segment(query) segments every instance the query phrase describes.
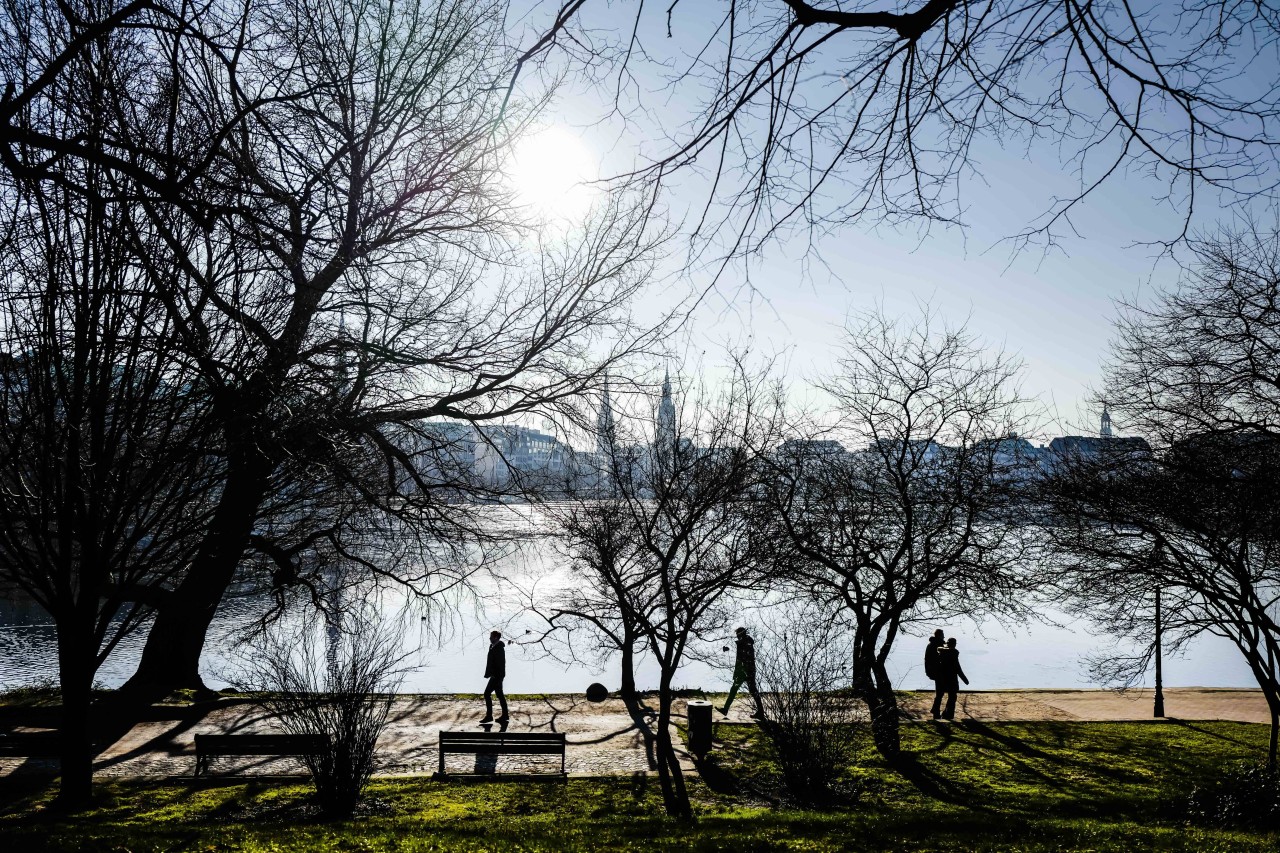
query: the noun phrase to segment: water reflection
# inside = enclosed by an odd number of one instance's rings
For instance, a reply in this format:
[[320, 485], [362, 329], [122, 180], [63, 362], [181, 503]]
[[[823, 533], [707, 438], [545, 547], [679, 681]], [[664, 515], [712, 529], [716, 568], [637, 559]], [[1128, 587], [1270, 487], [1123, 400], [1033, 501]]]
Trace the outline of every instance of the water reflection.
[[[496, 575], [475, 578], [475, 597], [457, 598], [426, 611], [402, 591], [385, 591], [379, 600], [385, 618], [398, 620], [408, 665], [413, 667], [402, 688], [407, 692], [481, 692], [488, 632], [497, 627], [508, 640], [508, 693], [582, 692], [593, 680], [617, 688], [616, 660], [607, 659], [594, 666], [580, 662], [566, 665], [553, 658], [536, 640], [544, 623], [528, 609], [529, 602], [544, 603], [574, 580], [558, 565], [554, 550], [545, 545], [532, 545], [506, 558]], [[1051, 622], [1009, 627], [993, 623], [940, 625], [957, 638], [974, 689], [1092, 687], [1081, 658], [1110, 646], [1109, 638], [1092, 636], [1084, 625], [1050, 613]], [[51, 621], [35, 603], [13, 595], [0, 597], [0, 690], [56, 677], [56, 651]], [[1233, 646], [1219, 638], [1205, 638], [1191, 645], [1183, 656], [1165, 657], [1166, 686], [1252, 687], [1257, 685]], [[237, 670], [234, 642], [272, 603], [266, 595], [230, 595], [218, 612], [206, 649], [201, 673], [212, 688], [226, 687]], [[725, 689], [731, 676], [732, 654], [718, 652], [730, 637], [711, 637], [699, 649], [706, 659], [687, 662], [676, 682], [682, 686]], [[904, 689], [926, 687], [921, 665], [924, 638], [902, 637], [889, 661], [890, 672]], [[119, 644], [97, 677], [104, 686], [116, 687], [132, 674], [146, 635], [138, 632]], [[657, 669], [642, 664], [636, 676], [640, 688], [656, 686]], [[743, 613], [745, 624], [767, 624], [772, 614], [765, 607]], [[756, 635], [764, 643], [767, 632]]]

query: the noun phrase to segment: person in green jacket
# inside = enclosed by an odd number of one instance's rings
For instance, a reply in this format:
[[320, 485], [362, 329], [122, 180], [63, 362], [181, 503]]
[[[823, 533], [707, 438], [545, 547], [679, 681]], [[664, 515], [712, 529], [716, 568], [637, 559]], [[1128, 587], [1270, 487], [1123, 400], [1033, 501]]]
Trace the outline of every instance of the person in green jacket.
[[740, 688], [745, 683], [754, 701], [755, 709], [751, 716], [758, 719], [763, 719], [764, 711], [760, 692], [757, 685], [755, 652], [754, 641], [744, 627], [738, 627], [735, 632], [736, 654], [733, 682], [722, 712], [726, 716]]

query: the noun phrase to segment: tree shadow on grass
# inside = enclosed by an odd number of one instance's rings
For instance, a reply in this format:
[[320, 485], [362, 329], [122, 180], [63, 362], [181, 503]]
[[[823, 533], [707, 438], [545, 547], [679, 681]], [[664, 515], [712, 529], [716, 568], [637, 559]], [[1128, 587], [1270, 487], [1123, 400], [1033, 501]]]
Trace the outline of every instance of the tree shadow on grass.
[[1010, 753], [1057, 763], [1062, 763], [1061, 758], [1043, 751], [1021, 739], [992, 727], [985, 723], [975, 719], [967, 719], [955, 725], [963, 731], [973, 733], [1002, 746]]
[[[1203, 725], [1197, 725], [1190, 721], [1168, 717], [1167, 723], [1174, 726], [1191, 731], [1250, 750], [1256, 748], [1256, 744], [1234, 737], [1229, 736]], [[1248, 724], [1240, 724], [1243, 726]]]
[[736, 774], [722, 766], [720, 762], [715, 758], [713, 752], [701, 758], [691, 753], [690, 755], [697, 773], [705, 785], [713, 792], [719, 794], [732, 795], [740, 793], [741, 787]]
[[922, 763], [917, 754], [904, 751], [887, 763], [889, 767], [922, 794], [932, 799], [981, 811], [991, 811], [989, 805], [978, 799], [969, 788], [939, 774]]

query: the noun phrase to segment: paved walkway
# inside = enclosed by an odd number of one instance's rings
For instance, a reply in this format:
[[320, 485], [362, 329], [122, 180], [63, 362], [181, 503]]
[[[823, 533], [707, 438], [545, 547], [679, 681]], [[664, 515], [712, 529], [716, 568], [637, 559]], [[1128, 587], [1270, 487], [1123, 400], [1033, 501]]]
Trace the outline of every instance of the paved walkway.
[[[110, 777], [172, 777], [189, 775], [194, 767], [194, 733], [270, 732], [277, 729], [271, 716], [258, 705], [236, 699], [187, 707], [156, 706], [150, 715], [98, 756], [96, 773]], [[544, 699], [511, 701], [510, 731], [558, 731], [567, 735], [566, 767], [570, 775], [626, 775], [649, 770], [642, 739], [619, 699], [593, 704], [578, 696], [556, 696]], [[1040, 690], [962, 692], [957, 717], [992, 721], [1067, 720], [1088, 721], [1150, 720], [1152, 712], [1152, 691]], [[430, 774], [437, 769], [438, 732], [447, 729], [475, 729], [484, 707], [480, 700], [430, 696], [407, 696], [397, 700], [387, 732], [380, 744], [378, 773], [390, 775]], [[1261, 691], [1178, 688], [1165, 691], [1167, 715], [1182, 719], [1270, 722]], [[449, 757], [448, 771], [455, 773], [529, 772], [559, 770], [558, 758], [543, 756], [458, 756]], [[214, 768], [215, 773], [292, 774], [301, 768], [291, 759], [219, 758]], [[0, 776], [28, 772], [47, 773], [56, 769], [56, 762], [43, 759], [0, 759]], [[909, 718], [927, 718], [931, 694], [906, 693], [902, 712]], [[750, 699], [740, 696], [727, 720], [749, 723]], [[686, 708], [681, 700], [675, 710], [682, 716]]]
[[[1080, 721], [1128, 721], [1153, 719], [1154, 692], [1150, 689], [1137, 689], [1122, 692], [1098, 690], [1010, 690], [962, 692], [957, 703], [957, 718], [967, 717], [989, 721], [1073, 720]], [[1270, 724], [1269, 710], [1260, 690], [1252, 689], [1170, 688], [1164, 691], [1166, 717], [1193, 720], [1225, 720]], [[915, 719], [928, 719], [933, 696], [919, 691], [903, 703], [905, 715]]]

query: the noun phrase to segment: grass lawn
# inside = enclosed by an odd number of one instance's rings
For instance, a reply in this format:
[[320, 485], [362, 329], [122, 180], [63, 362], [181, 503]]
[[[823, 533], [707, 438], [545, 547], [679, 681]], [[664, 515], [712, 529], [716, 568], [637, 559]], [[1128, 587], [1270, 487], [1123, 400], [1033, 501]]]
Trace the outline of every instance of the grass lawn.
[[699, 816], [695, 824], [682, 825], [663, 818], [656, 778], [573, 780], [566, 783], [494, 782], [475, 784], [437, 783], [425, 778], [375, 780], [369, 791], [366, 812], [350, 822], [321, 822], [310, 815], [308, 785], [230, 779], [217, 783], [99, 783], [100, 803], [93, 811], [66, 818], [46, 810], [55, 789], [12, 780], [0, 782], [0, 847], [4, 850], [162, 851], [197, 850], [296, 851], [632, 851], [1091, 850], [1280, 850], [1280, 828], [1258, 833], [1186, 826], [1178, 802], [1196, 779], [1209, 778], [1226, 763], [1261, 756], [1268, 732], [1264, 726], [1228, 723], [965, 723], [953, 725], [907, 724], [903, 744], [913, 757], [897, 770], [887, 768], [867, 743], [849, 777], [862, 794], [841, 810], [822, 812], [793, 809], [776, 800], [775, 768], [754, 727], [721, 725], [716, 732], [723, 745], [692, 789]]

